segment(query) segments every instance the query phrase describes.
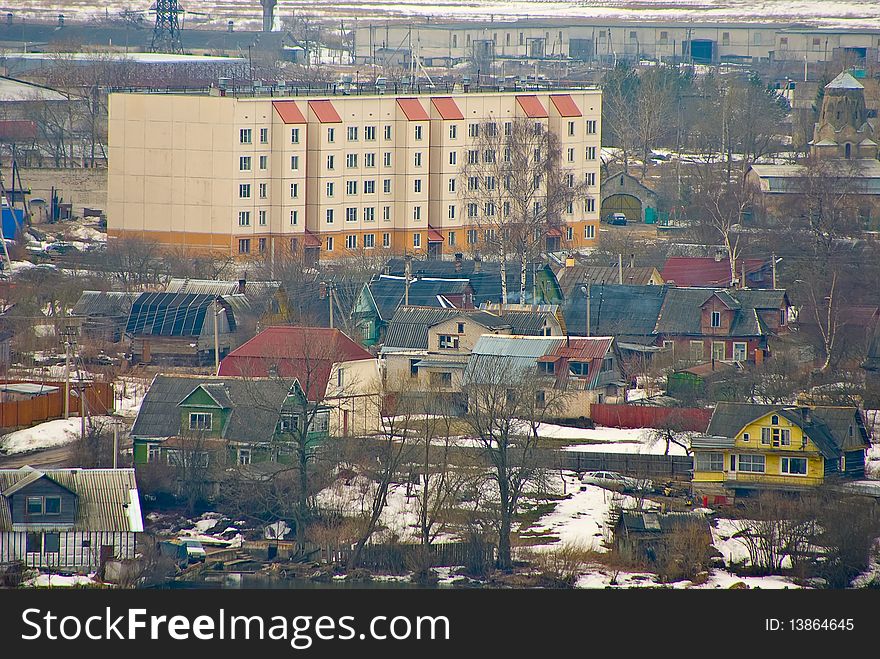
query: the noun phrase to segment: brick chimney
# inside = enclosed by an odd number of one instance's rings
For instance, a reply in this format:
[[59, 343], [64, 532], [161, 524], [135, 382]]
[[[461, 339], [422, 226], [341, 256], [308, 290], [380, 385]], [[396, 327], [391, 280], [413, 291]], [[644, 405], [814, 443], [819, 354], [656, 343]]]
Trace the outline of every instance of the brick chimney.
[[245, 294], [246, 286], [246, 279], [247, 278], [243, 277], [238, 280], [238, 291], [236, 291], [240, 294]]
[[481, 272], [481, 258], [479, 255], [475, 255], [473, 261], [474, 259], [474, 272], [478, 273]]
[[454, 254], [454, 264], [455, 272], [461, 272], [463, 264], [462, 259], [463, 261], [463, 255], [460, 251]]

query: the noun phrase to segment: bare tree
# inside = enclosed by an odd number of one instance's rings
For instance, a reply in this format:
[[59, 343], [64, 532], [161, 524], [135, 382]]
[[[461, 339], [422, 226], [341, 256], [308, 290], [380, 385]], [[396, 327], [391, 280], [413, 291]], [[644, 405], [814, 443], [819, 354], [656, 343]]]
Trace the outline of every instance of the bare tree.
[[561, 230], [565, 222], [564, 214], [569, 210], [575, 212], [587, 192], [586, 181], [576, 180], [575, 175], [563, 167], [559, 137], [539, 123], [522, 118], [501, 122], [490, 120], [477, 125], [479, 131], [460, 169], [458, 178], [459, 196], [466, 204], [468, 218], [483, 230], [485, 247], [500, 262], [503, 302], [509, 302], [506, 272], [508, 260], [515, 260], [520, 262], [520, 301], [525, 298], [527, 265], [542, 251], [544, 238], [552, 229]]

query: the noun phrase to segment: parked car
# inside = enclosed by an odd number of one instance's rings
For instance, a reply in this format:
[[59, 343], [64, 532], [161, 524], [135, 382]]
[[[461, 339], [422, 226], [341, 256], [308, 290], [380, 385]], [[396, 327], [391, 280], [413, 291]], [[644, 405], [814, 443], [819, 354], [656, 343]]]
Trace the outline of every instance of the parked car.
[[616, 472], [608, 471], [591, 471], [580, 474], [580, 479], [582, 483], [596, 485], [608, 489], [626, 493], [635, 492], [650, 492], [654, 490], [652, 481], [644, 479], [638, 479], [625, 476]]
[[186, 549], [187, 554], [190, 562], [204, 561], [206, 558], [206, 552], [202, 544], [198, 539], [194, 538], [181, 537], [179, 539]]
[[627, 226], [627, 218], [625, 214], [621, 213], [612, 213], [609, 217], [609, 224], [617, 226]]
[[51, 243], [45, 247], [45, 253], [52, 256], [64, 255], [78, 250], [73, 244], [59, 241], [57, 242]]

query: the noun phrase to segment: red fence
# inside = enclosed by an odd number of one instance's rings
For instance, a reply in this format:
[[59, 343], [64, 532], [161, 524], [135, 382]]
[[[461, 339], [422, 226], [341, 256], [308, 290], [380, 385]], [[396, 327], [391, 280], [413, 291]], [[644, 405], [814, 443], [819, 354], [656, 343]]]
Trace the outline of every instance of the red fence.
[[[23, 400], [0, 402], [0, 429], [28, 427], [47, 420], [62, 418], [64, 414], [64, 398], [65, 382], [4, 381], [8, 384], [27, 382], [47, 386], [59, 387], [57, 391]], [[104, 415], [114, 411], [114, 397], [112, 384], [103, 382], [91, 382], [84, 386], [88, 410], [91, 414]], [[72, 382], [70, 387], [69, 410], [70, 414], [80, 415], [80, 397], [77, 383]]]
[[677, 408], [636, 405], [597, 404], [590, 404], [590, 418], [598, 425], [611, 427], [626, 428], [662, 427], [667, 424], [671, 427], [684, 431], [694, 431], [703, 432], [707, 430], [712, 410], [700, 408]]

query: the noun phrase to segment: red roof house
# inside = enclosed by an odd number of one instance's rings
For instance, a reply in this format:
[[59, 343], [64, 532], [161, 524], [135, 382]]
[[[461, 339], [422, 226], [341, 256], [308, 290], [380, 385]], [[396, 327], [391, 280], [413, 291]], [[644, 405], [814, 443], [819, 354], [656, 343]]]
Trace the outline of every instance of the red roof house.
[[334, 364], [373, 358], [371, 354], [338, 329], [294, 326], [274, 326], [266, 329], [228, 354], [221, 362], [218, 375], [237, 377], [276, 377], [297, 380], [306, 393], [309, 400], [317, 400], [323, 396]]
[[[711, 257], [671, 257], [667, 259], [661, 274], [663, 280], [681, 287], [729, 287], [731, 283], [730, 263], [726, 256], [719, 259]], [[738, 259], [736, 263], [736, 278], [740, 279], [745, 268], [746, 288], [772, 288], [772, 267], [767, 259]]]

